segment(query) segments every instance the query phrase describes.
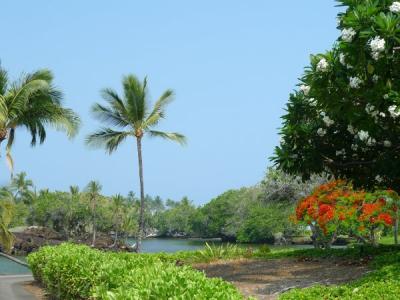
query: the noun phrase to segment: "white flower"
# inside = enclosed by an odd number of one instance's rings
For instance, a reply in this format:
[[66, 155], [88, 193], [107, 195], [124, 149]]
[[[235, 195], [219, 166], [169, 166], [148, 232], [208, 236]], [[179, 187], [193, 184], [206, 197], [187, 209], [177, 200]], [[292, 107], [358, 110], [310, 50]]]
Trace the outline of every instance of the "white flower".
[[329, 64], [325, 58], [322, 58], [318, 63], [316, 69], [317, 71], [322, 72], [326, 72], [329, 66]]
[[393, 105], [389, 107], [388, 110], [392, 118], [396, 118], [400, 116], [400, 112], [398, 111], [398, 107], [395, 105]]
[[311, 87], [306, 85], [302, 85], [301, 84], [300, 89], [303, 93], [303, 94], [307, 96], [309, 93], [311, 88], [309, 88]]
[[353, 144], [352, 143], [351, 148], [353, 151], [357, 151], [358, 149], [358, 145], [357, 144]]
[[391, 141], [387, 140], [385, 140], [384, 143], [384, 147], [390, 148], [392, 145]]
[[368, 138], [367, 142], [367, 146], [374, 146], [376, 144], [376, 140], [375, 139], [370, 137], [371, 138]]
[[348, 125], [347, 130], [350, 134], [354, 135], [356, 133], [356, 129], [351, 125]]
[[389, 99], [389, 95], [387, 94], [386, 94], [382, 97], [386, 100]]
[[356, 34], [356, 31], [352, 28], [346, 28], [342, 30], [341, 35], [343, 41], [347, 42], [351, 42]]
[[322, 137], [326, 135], [327, 131], [325, 129], [321, 128], [320, 127], [317, 131], [317, 134]]
[[367, 104], [365, 110], [368, 114], [372, 114], [374, 112], [375, 108], [376, 107], [370, 104]]
[[382, 112], [380, 112], [379, 115], [380, 116], [384, 118], [386, 117], [386, 114]]
[[356, 89], [360, 88], [360, 86], [363, 82], [360, 78], [356, 77], [350, 77], [350, 87]]
[[342, 53], [340, 53], [339, 58], [340, 63], [345, 66], [346, 66], [346, 55]]
[[360, 130], [362, 131], [359, 131], [357, 135], [358, 135], [359, 139], [362, 141], [367, 141], [369, 138], [369, 133], [366, 131]]
[[385, 49], [385, 45], [386, 43], [384, 39], [379, 37], [380, 36], [376, 36], [376, 37], [372, 39], [369, 41], [369, 45], [371, 49], [371, 53], [372, 57], [376, 60], [378, 60], [381, 52], [383, 52]]
[[325, 115], [323, 118], [323, 120], [327, 127], [329, 127], [335, 123], [335, 121], [333, 121], [333, 120], [328, 117], [330, 116]]
[[374, 83], [377, 83], [379, 79], [379, 76], [375, 74], [376, 75], [373, 75], [372, 79]]
[[389, 8], [391, 12], [395, 13], [399, 13], [400, 11], [400, 2], [393, 2], [393, 3]]
[[381, 183], [383, 180], [383, 178], [379, 175], [378, 174], [375, 178], [376, 182]]
[[308, 99], [309, 104], [311, 107], [315, 107], [317, 104], [315, 100], [315, 98], [312, 98]]
[[345, 156], [346, 154], [346, 153], [345, 149], [341, 149], [343, 150], [337, 150], [336, 152], [336, 156], [340, 156], [341, 155]]

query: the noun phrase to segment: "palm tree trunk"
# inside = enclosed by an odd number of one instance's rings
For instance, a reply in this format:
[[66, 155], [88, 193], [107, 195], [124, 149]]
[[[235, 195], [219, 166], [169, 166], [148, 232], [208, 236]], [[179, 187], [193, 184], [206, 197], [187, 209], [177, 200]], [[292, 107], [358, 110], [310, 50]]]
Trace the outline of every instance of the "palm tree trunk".
[[96, 239], [96, 201], [97, 200], [93, 199], [93, 210], [92, 214], [93, 230], [92, 243], [92, 247], [95, 247]]
[[141, 249], [142, 240], [144, 236], [144, 215], [145, 205], [144, 186], [143, 171], [142, 150], [142, 146], [141, 141], [142, 137], [137, 137], [137, 145], [138, 159], [139, 167], [140, 189], [140, 203], [139, 224], [139, 231], [137, 236], [136, 251], [140, 253]]

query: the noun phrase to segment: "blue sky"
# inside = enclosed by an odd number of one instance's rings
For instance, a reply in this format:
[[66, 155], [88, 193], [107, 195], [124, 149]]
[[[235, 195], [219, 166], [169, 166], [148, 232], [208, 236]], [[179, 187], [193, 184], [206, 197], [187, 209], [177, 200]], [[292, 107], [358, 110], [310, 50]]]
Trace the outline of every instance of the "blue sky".
[[[153, 101], [167, 88], [175, 89], [176, 99], [168, 110], [167, 119], [160, 124], [159, 129], [183, 132], [188, 138], [188, 146], [183, 148], [175, 144], [153, 139], [144, 141], [145, 193], [178, 200], [186, 195], [197, 204], [204, 203], [228, 189], [257, 184], [262, 178], [279, 138], [277, 134], [285, 104], [311, 54], [328, 50], [338, 35], [336, 28], [336, 15], [338, 11], [333, 0], [277, 1], [256, 0], [252, 1], [205, 0], [201, 1], [165, 0], [135, 1], [76, 0], [64, 1], [40, 0], [34, 1], [2, 0], [0, 24], [3, 29], [0, 45], [0, 59], [12, 78], [39, 68], [49, 68], [55, 73], [57, 86], [65, 92], [65, 104], [78, 112], [83, 120], [80, 134], [71, 142], [62, 134], [50, 130], [45, 145], [30, 148], [28, 134], [20, 129], [13, 152], [17, 171], [25, 170], [39, 188], [45, 187], [62, 190], [73, 184], [83, 187], [92, 179], [101, 181], [105, 194], [126, 193], [131, 190], [138, 192], [137, 159], [134, 141], [127, 142], [115, 153], [109, 157], [103, 150], [89, 150], [83, 142], [85, 136], [100, 125], [89, 114], [90, 106], [100, 100], [99, 90], [109, 86], [120, 91], [121, 78], [124, 74], [133, 73], [140, 77], [148, 75], [150, 92]], [[2, 156], [0, 163], [0, 183], [8, 183], [9, 175]]]

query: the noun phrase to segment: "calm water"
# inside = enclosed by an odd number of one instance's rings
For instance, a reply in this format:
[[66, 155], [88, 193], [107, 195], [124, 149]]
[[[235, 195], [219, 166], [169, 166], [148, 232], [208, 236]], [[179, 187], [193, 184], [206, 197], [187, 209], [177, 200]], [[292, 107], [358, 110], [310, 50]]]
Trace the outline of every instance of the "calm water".
[[[16, 263], [1, 256], [0, 257], [0, 275], [21, 274], [30, 274], [30, 270], [26, 267]], [[23, 260], [23, 258], [19, 258], [22, 260]]]
[[[179, 251], [192, 251], [202, 249], [207, 241], [201, 240], [170, 239], [148, 239], [143, 241], [143, 252], [147, 253], [166, 252], [172, 253]], [[0, 275], [19, 274], [29, 274], [30, 272], [28, 268], [6, 259], [4, 257], [0, 257]], [[303, 245], [299, 245], [295, 246], [290, 246], [290, 248], [311, 248], [311, 246]], [[283, 249], [289, 247], [281, 246], [269, 246], [273, 249]], [[259, 246], [255, 245], [243, 245], [243, 247], [251, 246], [255, 248]], [[210, 243], [220, 245], [222, 242], [208, 242]], [[134, 240], [129, 240], [130, 244], [134, 244]], [[25, 258], [19, 258], [22, 260]]]

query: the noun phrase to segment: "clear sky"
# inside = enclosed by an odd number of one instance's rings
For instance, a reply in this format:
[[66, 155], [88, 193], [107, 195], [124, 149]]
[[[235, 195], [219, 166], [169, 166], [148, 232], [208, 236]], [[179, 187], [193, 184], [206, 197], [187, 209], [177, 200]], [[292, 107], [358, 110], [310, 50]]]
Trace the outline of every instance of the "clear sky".
[[[167, 88], [175, 89], [176, 99], [168, 110], [167, 119], [160, 124], [159, 129], [183, 132], [188, 138], [188, 146], [184, 147], [161, 140], [144, 140], [145, 193], [178, 200], [186, 195], [197, 204], [204, 203], [228, 189], [256, 184], [261, 180], [269, 162], [268, 158], [279, 141], [278, 129], [285, 104], [311, 54], [328, 50], [338, 35], [336, 28], [336, 15], [338, 11], [333, 0], [273, 1], [204, 0], [200, 1], [168, 0], [120, 0], [112, 1], [100, 0], [38, 1], [2, 0], [0, 23], [2, 30], [0, 48], [0, 59], [12, 78], [39, 68], [49, 68], [55, 73], [57, 86], [65, 92], [65, 104], [78, 112], [83, 121], [80, 134], [71, 142], [64, 135], [51, 130], [44, 145], [31, 149], [29, 135], [20, 129], [13, 151], [17, 172], [24, 170], [38, 187], [63, 190], [74, 184], [84, 187], [91, 179], [100, 180], [105, 194], [126, 193], [131, 190], [138, 193], [137, 157], [134, 141], [127, 142], [115, 153], [109, 157], [103, 150], [90, 150], [84, 144], [84, 137], [100, 125], [90, 116], [90, 106], [101, 99], [98, 92], [104, 87], [119, 89], [123, 74], [133, 73], [141, 77], [148, 75], [150, 91], [153, 101]], [[10, 179], [2, 156], [0, 163], [0, 183], [5, 184]]]

